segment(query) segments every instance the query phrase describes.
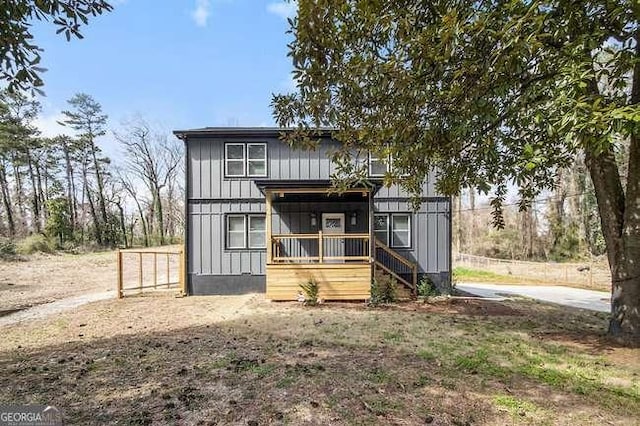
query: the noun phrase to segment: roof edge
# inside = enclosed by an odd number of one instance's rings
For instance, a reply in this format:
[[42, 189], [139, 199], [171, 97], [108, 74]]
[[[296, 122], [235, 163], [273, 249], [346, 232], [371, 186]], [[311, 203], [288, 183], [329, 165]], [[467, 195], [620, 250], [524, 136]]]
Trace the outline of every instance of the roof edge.
[[[180, 139], [185, 140], [191, 137], [202, 137], [213, 136], [217, 137], [232, 136], [272, 137], [277, 137], [281, 134], [297, 130], [297, 128], [271, 127], [204, 127], [206, 128], [179, 130], [174, 130], [173, 134]], [[329, 136], [338, 129], [334, 128], [309, 129], [309, 130], [319, 132], [319, 136]]]

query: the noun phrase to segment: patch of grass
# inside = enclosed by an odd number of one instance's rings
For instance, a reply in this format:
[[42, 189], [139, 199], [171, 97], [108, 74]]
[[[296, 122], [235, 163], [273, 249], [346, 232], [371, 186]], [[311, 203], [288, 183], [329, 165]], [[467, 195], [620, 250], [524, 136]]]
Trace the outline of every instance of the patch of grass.
[[371, 397], [362, 400], [363, 404], [368, 411], [377, 416], [384, 416], [390, 414], [394, 411], [398, 410], [402, 408], [402, 404], [397, 401], [392, 400], [388, 398], [380, 397]]
[[528, 413], [532, 413], [538, 411], [538, 407], [534, 404], [528, 401], [509, 395], [498, 395], [493, 398], [494, 404], [499, 407], [506, 409], [512, 416], [523, 416]]
[[429, 362], [433, 361], [437, 358], [435, 354], [430, 351], [422, 349], [417, 352], [418, 357], [425, 361], [429, 361]]
[[18, 242], [16, 249], [16, 253], [25, 255], [37, 253], [46, 253], [50, 254], [55, 252], [55, 244], [49, 239], [45, 236], [41, 234], [36, 234], [29, 236]]
[[508, 282], [512, 283], [521, 280], [512, 276], [499, 274], [489, 271], [464, 267], [454, 267], [453, 273], [458, 281], [465, 281]]
[[266, 364], [255, 364], [255, 365], [250, 366], [249, 371], [260, 378], [263, 378], [269, 375], [274, 371], [276, 367], [274, 365]]
[[384, 340], [389, 342], [394, 343], [400, 342], [404, 340], [404, 336], [403, 333], [396, 331], [384, 331], [383, 336]]
[[392, 374], [386, 370], [382, 368], [375, 368], [366, 374], [367, 380], [379, 384], [384, 384], [388, 383], [393, 380]]

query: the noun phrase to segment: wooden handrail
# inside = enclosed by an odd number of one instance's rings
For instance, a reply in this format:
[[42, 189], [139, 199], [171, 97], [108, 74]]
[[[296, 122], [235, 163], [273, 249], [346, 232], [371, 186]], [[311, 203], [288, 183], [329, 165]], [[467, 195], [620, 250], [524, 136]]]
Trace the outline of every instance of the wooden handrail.
[[300, 239], [309, 239], [318, 238], [318, 234], [316, 233], [312, 233], [314, 234], [274, 234], [272, 235], [272, 239], [277, 239], [275, 238], [284, 239], [291, 239], [295, 238]]
[[[364, 261], [369, 261], [371, 258], [368, 241], [370, 240], [370, 235], [365, 233], [350, 233], [326, 234], [319, 230], [318, 233], [311, 234], [307, 233], [293, 234], [275, 234], [271, 236], [271, 240], [272, 252], [276, 254], [272, 256], [271, 261], [277, 263], [292, 261], [306, 261], [323, 263], [325, 260]], [[292, 240], [316, 240], [318, 248], [317, 256], [282, 256], [280, 252], [280, 245]], [[338, 239], [351, 240], [356, 242], [359, 240], [366, 244], [361, 245], [361, 251], [357, 254], [346, 256], [327, 256], [325, 250], [324, 243], [328, 241]]]
[[[329, 234], [323, 233], [323, 238], [343, 238], [364, 239], [368, 239], [370, 234], [362, 233], [351, 233]], [[318, 238], [318, 233], [309, 234], [308, 232], [304, 234], [273, 234], [272, 239], [280, 238], [281, 239], [292, 239], [296, 238], [301, 239], [309, 239]]]
[[341, 238], [362, 239], [369, 239], [369, 235], [364, 233], [360, 234], [353, 233], [345, 234], [328, 234], [324, 233], [323, 236], [328, 239], [331, 238]]
[[402, 283], [403, 283], [411, 288], [413, 288], [412, 284], [408, 281], [400, 276], [380, 262], [379, 261], [375, 261], [376, 268], [377, 267], [383, 269], [383, 270]]
[[379, 239], [375, 238], [375, 245], [376, 247], [380, 247], [382, 249], [387, 253], [408, 267], [412, 269], [417, 266], [416, 265], [416, 264], [406, 259], [398, 254], [393, 250], [379, 240]]

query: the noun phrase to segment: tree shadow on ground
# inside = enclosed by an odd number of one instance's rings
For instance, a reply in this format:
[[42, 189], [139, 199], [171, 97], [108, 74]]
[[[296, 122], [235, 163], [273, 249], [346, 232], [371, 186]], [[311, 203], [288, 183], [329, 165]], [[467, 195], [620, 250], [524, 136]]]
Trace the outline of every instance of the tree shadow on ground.
[[[569, 389], [573, 382], [550, 383], [547, 376], [502, 366], [485, 352], [507, 345], [507, 352], [514, 357], [523, 355], [515, 351], [546, 330], [562, 332], [552, 325], [549, 315], [543, 321], [517, 302], [504, 310], [521, 315], [472, 315], [431, 311], [419, 306], [373, 310], [358, 306], [326, 305], [317, 309], [290, 308], [283, 311], [277, 306], [233, 320], [165, 332], [143, 333], [1, 353], [0, 400], [21, 403], [42, 403], [55, 405], [63, 411], [69, 424], [219, 424], [280, 424], [425, 423], [448, 425], [512, 423], [535, 424], [558, 415], [577, 415], [578, 421], [619, 420], [638, 414], [637, 410], [624, 404], [638, 402], [626, 394], [620, 406], [610, 400], [599, 403], [591, 395], [581, 395]], [[493, 403], [496, 398], [507, 395], [510, 406], [502, 408]], [[596, 318], [592, 324], [582, 323], [586, 330], [600, 321]], [[555, 356], [555, 345], [543, 350]], [[608, 396], [609, 389], [601, 389], [603, 396]], [[555, 313], [563, 317], [572, 313]]]

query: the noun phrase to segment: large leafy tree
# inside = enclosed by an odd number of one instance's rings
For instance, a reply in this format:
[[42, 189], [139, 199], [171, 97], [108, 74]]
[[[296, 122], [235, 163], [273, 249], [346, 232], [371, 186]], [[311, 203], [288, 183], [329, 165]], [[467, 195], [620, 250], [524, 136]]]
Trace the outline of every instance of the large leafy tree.
[[89, 22], [89, 18], [112, 10], [112, 6], [104, 0], [3, 0], [0, 9], [0, 80], [6, 81], [10, 90], [33, 90], [40, 93], [42, 84], [41, 73], [46, 70], [40, 65], [41, 57], [41, 49], [34, 43], [31, 28], [33, 21], [52, 21], [57, 28], [56, 33], [64, 33], [67, 40], [73, 38], [82, 38], [81, 27]]
[[[542, 190], [553, 186], [557, 170], [570, 164], [578, 152], [582, 152], [595, 189], [612, 276], [612, 311], [609, 332], [640, 335], [640, 76], [640, 4], [637, 0], [557, 1], [395, 0], [298, 0], [298, 17], [291, 21], [293, 40], [289, 47], [299, 92], [274, 96], [275, 118], [280, 125], [300, 128], [289, 136], [291, 143], [311, 142], [314, 128], [334, 125], [344, 148], [334, 156], [341, 166], [339, 182], [364, 178], [364, 171], [353, 167], [349, 157], [354, 150], [371, 151], [379, 157], [392, 156], [395, 170], [386, 175], [387, 183], [397, 182], [416, 195], [424, 178], [435, 168], [437, 189], [446, 194], [455, 194], [465, 185], [486, 192], [494, 188], [495, 221], [501, 225], [500, 207], [510, 183], [519, 186], [523, 209]], [[617, 145], [623, 141], [630, 143], [627, 162], [616, 161]], [[626, 184], [620, 178], [621, 167], [628, 168]]]

